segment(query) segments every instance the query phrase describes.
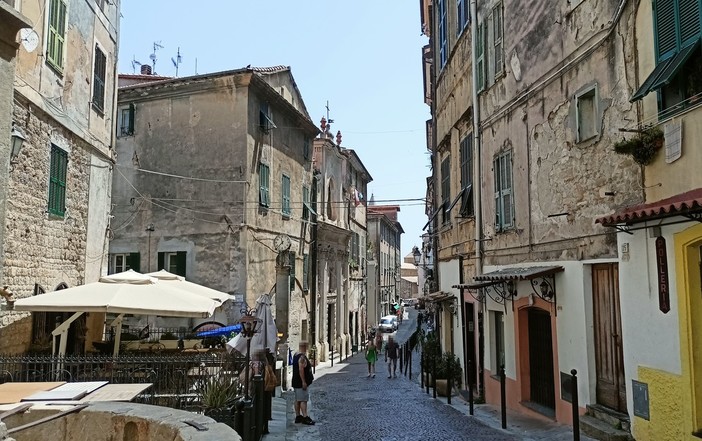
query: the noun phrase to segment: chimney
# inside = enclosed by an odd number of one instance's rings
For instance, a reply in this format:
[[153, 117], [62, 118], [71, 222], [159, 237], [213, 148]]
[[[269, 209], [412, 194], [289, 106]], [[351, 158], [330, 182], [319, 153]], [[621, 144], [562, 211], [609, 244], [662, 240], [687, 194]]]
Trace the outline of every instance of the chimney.
[[141, 74], [144, 75], [151, 75], [152, 73], [152, 68], [150, 65], [146, 64], [142, 64], [141, 67]]

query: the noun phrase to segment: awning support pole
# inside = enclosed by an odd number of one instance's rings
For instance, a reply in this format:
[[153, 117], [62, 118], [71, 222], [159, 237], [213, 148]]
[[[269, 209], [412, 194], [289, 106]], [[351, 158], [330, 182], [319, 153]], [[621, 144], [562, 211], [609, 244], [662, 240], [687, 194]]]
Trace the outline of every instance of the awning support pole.
[[[59, 355], [64, 356], [66, 351], [67, 341], [67, 335], [71, 324], [81, 316], [85, 312], [75, 312], [69, 319], [65, 321], [55, 328], [52, 332], [52, 340], [58, 335], [60, 339], [59, 348]], [[54, 349], [54, 345], [52, 343], [52, 349]]]
[[121, 336], [123, 320], [125, 314], [123, 313], [117, 316], [117, 318], [109, 325], [113, 328], [117, 327], [114, 340], [113, 353], [114, 358], [119, 354], [119, 350], [121, 341]]

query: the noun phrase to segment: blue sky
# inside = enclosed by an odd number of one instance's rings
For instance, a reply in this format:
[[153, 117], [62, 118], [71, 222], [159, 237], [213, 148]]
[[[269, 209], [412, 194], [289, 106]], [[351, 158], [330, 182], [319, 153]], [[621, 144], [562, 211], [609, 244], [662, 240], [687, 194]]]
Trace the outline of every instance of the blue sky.
[[[281, 65], [290, 66], [312, 119], [317, 124], [326, 111], [325, 106], [329, 100], [334, 133], [341, 129], [343, 136], [342, 146], [355, 149], [374, 179], [369, 188], [377, 200], [423, 198], [425, 194], [425, 179], [430, 173], [425, 140], [425, 122], [429, 117], [429, 109], [423, 102], [421, 50], [427, 39], [420, 34], [419, 2], [407, 0], [199, 0], [122, 0], [119, 72], [132, 73], [132, 59], [148, 64], [154, 41], [164, 46], [157, 51], [156, 73], [163, 75], [176, 75], [171, 59], [180, 47], [182, 58], [178, 76], [195, 75], [196, 58], [198, 74], [240, 68], [249, 65], [259, 67]], [[413, 245], [418, 244], [422, 226], [426, 223], [423, 202], [401, 202], [400, 220], [406, 232], [402, 239], [402, 254], [409, 253]]]

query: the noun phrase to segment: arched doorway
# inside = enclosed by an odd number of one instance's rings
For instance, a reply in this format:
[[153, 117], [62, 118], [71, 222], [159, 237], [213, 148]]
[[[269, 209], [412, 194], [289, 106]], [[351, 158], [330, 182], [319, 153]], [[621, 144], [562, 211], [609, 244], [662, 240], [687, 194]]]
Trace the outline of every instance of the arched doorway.
[[540, 308], [526, 308], [528, 335], [529, 389], [529, 402], [555, 411], [555, 398], [552, 331], [550, 313]]

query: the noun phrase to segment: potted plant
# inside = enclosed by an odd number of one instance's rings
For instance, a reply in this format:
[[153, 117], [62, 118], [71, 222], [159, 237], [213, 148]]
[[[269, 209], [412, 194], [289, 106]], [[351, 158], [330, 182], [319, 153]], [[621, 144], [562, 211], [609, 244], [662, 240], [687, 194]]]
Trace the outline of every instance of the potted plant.
[[460, 388], [462, 381], [462, 369], [458, 357], [450, 352], [444, 352], [441, 357], [437, 362], [436, 372], [437, 378], [436, 383], [437, 391], [440, 396], [448, 396], [449, 391], [448, 384], [449, 373], [452, 380], [452, 386]]
[[238, 395], [238, 385], [235, 379], [228, 377], [211, 377], [203, 381], [198, 390], [204, 414], [218, 422], [224, 423], [233, 428], [234, 428], [234, 420], [233, 409], [234, 403]]
[[630, 155], [635, 162], [642, 165], [647, 165], [651, 163], [662, 146], [664, 141], [664, 135], [661, 129], [655, 126], [649, 126], [637, 133], [637, 135], [629, 139], [624, 139], [614, 144], [614, 149], [616, 153]]
[[423, 333], [419, 337], [419, 343], [422, 349], [422, 358], [424, 363], [425, 381], [431, 382], [431, 374], [433, 367], [433, 360], [436, 360], [437, 374], [441, 363], [441, 346], [434, 332], [428, 332], [427, 334]]

